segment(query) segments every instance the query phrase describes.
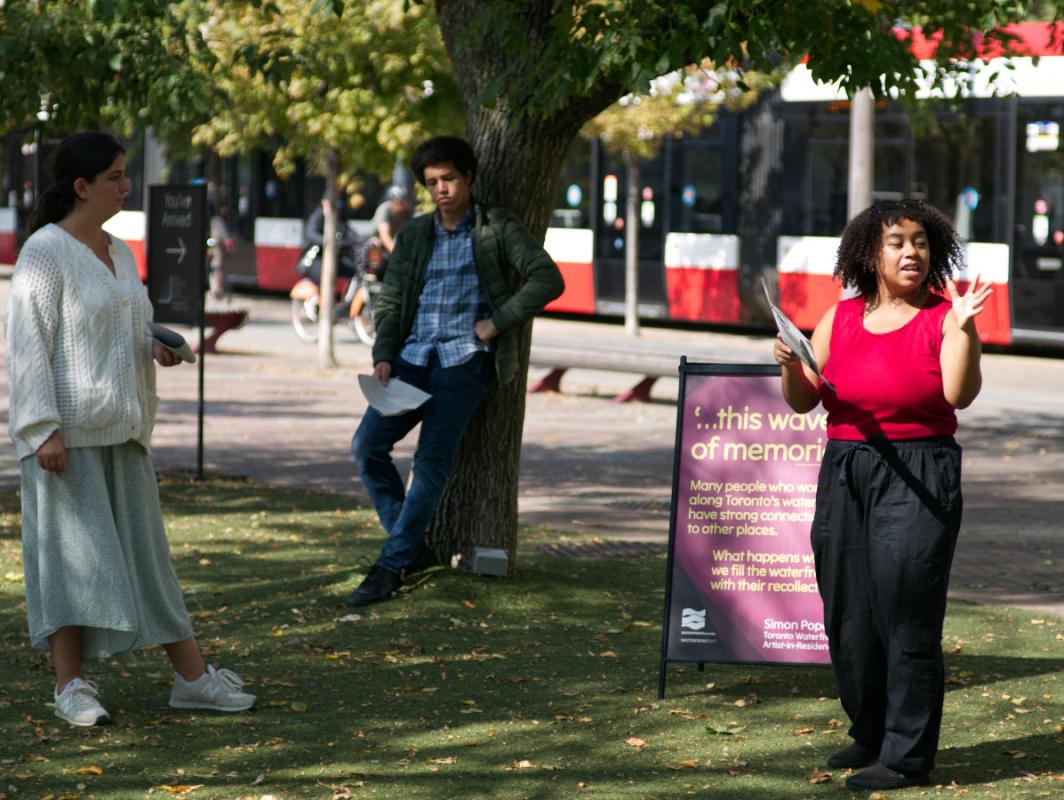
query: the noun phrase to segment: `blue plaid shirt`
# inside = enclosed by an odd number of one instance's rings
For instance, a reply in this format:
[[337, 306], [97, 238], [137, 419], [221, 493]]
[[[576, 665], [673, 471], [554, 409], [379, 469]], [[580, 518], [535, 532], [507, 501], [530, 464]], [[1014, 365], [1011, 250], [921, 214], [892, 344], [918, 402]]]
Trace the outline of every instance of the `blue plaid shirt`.
[[479, 281], [473, 257], [474, 211], [471, 206], [453, 232], [441, 225], [438, 214], [434, 214], [434, 237], [432, 254], [426, 270], [426, 280], [420, 295], [418, 309], [411, 333], [399, 356], [411, 365], [426, 366], [434, 349], [442, 367], [449, 368], [465, 363], [477, 352], [490, 351], [492, 347], [476, 338], [474, 328], [476, 322], [490, 317], [490, 309]]

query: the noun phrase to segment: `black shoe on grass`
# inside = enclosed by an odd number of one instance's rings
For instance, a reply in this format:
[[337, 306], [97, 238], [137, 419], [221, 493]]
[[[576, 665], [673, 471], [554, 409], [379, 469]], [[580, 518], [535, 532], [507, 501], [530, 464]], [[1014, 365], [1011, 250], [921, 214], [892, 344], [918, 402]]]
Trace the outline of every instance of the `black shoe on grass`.
[[826, 762], [828, 767], [839, 769], [851, 768], [855, 769], [867, 766], [876, 761], [879, 753], [871, 750], [854, 741], [848, 746], [830, 756]]
[[845, 783], [848, 788], [857, 790], [874, 791], [886, 791], [908, 787], [928, 784], [930, 781], [928, 773], [905, 774], [892, 769], [880, 763], [876, 764], [846, 778]]
[[360, 607], [392, 598], [402, 584], [401, 574], [375, 564], [369, 570], [366, 576], [358, 587], [344, 599], [344, 604], [349, 607]]

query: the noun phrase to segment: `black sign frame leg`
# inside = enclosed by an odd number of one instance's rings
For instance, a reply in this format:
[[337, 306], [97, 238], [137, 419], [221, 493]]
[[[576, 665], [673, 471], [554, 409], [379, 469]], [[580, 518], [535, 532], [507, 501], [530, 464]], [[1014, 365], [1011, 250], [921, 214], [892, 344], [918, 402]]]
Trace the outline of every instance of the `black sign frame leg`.
[[[204, 299], [207, 291], [205, 257], [198, 271], [199, 276], [197, 297], [201, 298], [197, 308], [197, 321], [199, 337], [198, 354], [198, 398], [197, 421], [197, 470], [196, 475], [198, 481], [204, 481], [204, 428], [205, 406], [205, 358], [206, 354], [205, 341], [205, 304]], [[206, 225], [206, 213], [204, 219]]]
[[671, 510], [676, 508], [680, 475], [680, 459], [681, 453], [683, 412], [685, 404], [687, 361], [686, 356], [681, 356], [679, 367], [679, 391], [677, 403], [677, 418], [674, 448], [674, 456], [668, 549], [667, 550], [665, 601], [659, 664], [658, 700], [664, 699], [667, 673], [667, 650], [670, 630], [672, 583], [676, 528], [676, 514]]

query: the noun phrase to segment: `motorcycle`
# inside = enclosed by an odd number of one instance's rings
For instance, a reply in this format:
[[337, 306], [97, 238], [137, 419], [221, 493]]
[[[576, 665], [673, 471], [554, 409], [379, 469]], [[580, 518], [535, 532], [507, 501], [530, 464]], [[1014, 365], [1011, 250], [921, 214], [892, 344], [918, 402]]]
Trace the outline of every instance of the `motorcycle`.
[[[373, 317], [375, 302], [380, 290], [387, 254], [378, 239], [372, 238], [368, 240], [347, 239], [341, 242], [338, 254], [338, 280], [346, 278], [347, 282], [333, 309], [333, 325], [343, 320], [358, 339], [370, 347], [376, 339]], [[314, 343], [318, 339], [320, 312], [320, 266], [321, 246], [313, 243], [304, 251], [296, 265], [296, 271], [303, 275], [290, 292], [292, 324], [297, 335], [303, 342]]]

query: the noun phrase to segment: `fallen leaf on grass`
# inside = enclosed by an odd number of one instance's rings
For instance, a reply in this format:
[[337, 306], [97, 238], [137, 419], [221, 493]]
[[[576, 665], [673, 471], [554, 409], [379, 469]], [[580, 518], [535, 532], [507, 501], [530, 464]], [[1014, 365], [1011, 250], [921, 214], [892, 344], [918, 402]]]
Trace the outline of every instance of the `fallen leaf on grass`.
[[[677, 709], [669, 709], [669, 715], [678, 716], [688, 719], [693, 719], [696, 715], [688, 709], [682, 708]], [[641, 710], [650, 710], [648, 709], [638, 709]]]
[[815, 784], [830, 783], [832, 779], [832, 772], [820, 772], [818, 768], [814, 767], [812, 774], [808, 780], [809, 784]]
[[602, 652], [598, 654], [600, 658], [618, 659], [617, 655], [613, 650], [608, 650]]
[[453, 756], [445, 757], [430, 759], [428, 763], [432, 764], [441, 765], [446, 765], [453, 764], [457, 763], [457, 758]]
[[745, 707], [747, 703], [745, 699], [741, 698], [733, 702], [736, 707]]
[[1015, 759], [1024, 758], [1026, 755], [1026, 753], [1022, 751], [1009, 750], [1007, 749], [1002, 751], [1002, 753], [1010, 757]]
[[189, 793], [203, 786], [202, 784], [196, 785], [172, 785], [164, 784], [157, 787], [169, 793], [177, 795], [181, 795]]
[[807, 725], [795, 730], [794, 733], [796, 735], [805, 735], [813, 733], [815, 729], [811, 726]]
[[697, 768], [699, 765], [699, 761], [696, 759], [688, 759], [680, 762], [681, 766], [688, 768]]
[[887, 794], [880, 792], [874, 792], [869, 795], [868, 800], [888, 800]]
[[519, 760], [511, 763], [506, 769], [509, 770], [514, 770], [534, 768], [534, 765], [530, 761], [526, 760]]
[[642, 748], [647, 746], [647, 742], [637, 737], [631, 737], [625, 740], [627, 745], [637, 748]]
[[463, 606], [464, 606], [469, 609], [475, 609], [476, 605], [472, 602], [468, 600], [463, 600], [462, 602]]
[[336, 620], [339, 622], [355, 622], [359, 621], [362, 617], [358, 614], [348, 614]]
[[91, 765], [76, 769], [76, 774], [87, 775], [93, 775], [97, 776], [102, 774], [104, 770], [100, 767], [95, 765]]
[[307, 704], [302, 702], [292, 702], [289, 707], [292, 711], [297, 712], [304, 712], [308, 710]]
[[274, 685], [289, 688], [295, 688], [295, 684], [287, 681], [265, 677], [259, 679], [263, 685]]

